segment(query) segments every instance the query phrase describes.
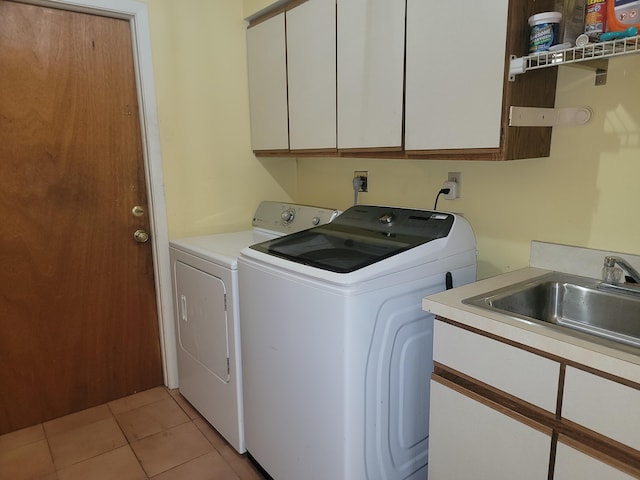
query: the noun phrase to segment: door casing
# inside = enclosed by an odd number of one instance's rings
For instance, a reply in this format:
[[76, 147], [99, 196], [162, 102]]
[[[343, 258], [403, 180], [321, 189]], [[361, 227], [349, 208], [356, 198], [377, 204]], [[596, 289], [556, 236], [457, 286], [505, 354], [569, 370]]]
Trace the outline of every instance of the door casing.
[[134, 63], [141, 126], [143, 153], [150, 219], [157, 308], [162, 355], [164, 382], [170, 388], [178, 388], [177, 362], [172, 301], [168, 230], [165, 198], [164, 194], [158, 120], [153, 72], [148, 11], [146, 4], [131, 0], [17, 0], [23, 3], [99, 15], [127, 20], [131, 28]]

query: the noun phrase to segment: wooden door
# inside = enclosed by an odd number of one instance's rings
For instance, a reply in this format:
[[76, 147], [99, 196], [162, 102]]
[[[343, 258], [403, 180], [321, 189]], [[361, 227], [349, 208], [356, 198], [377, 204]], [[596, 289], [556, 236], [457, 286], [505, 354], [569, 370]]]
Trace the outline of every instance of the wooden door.
[[[144, 168], [130, 28], [127, 21], [0, 0], [0, 434], [160, 385], [163, 381], [152, 262], [151, 243], [137, 243], [132, 236], [137, 229], [149, 230]], [[143, 216], [132, 215], [134, 204], [144, 208]]]

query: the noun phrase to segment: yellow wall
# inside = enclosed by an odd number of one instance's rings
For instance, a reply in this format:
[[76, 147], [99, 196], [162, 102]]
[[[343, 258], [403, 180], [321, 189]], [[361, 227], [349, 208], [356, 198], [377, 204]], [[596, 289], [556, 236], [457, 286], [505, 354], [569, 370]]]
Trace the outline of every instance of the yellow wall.
[[594, 87], [594, 72], [567, 66], [560, 68], [556, 101], [556, 106], [588, 105], [595, 111], [590, 124], [580, 127], [555, 127], [553, 134], [551, 156], [547, 158], [504, 162], [326, 159], [300, 159], [298, 163], [299, 201], [345, 208], [353, 202], [351, 180], [354, 170], [368, 170], [369, 193], [360, 194], [360, 202], [424, 208], [432, 208], [435, 196], [450, 171], [462, 171], [462, 198], [452, 201], [440, 199], [438, 205], [440, 209], [464, 213], [474, 228], [478, 242], [479, 277], [483, 278], [528, 265], [530, 241], [537, 240], [640, 254], [640, 92], [640, 55], [611, 60], [607, 85]]
[[266, 199], [291, 200], [290, 192], [295, 188], [295, 159], [270, 159], [267, 163], [256, 159], [251, 150], [250, 141], [245, 39], [246, 25], [243, 19], [243, 4], [237, 0], [147, 0], [149, 14], [164, 177], [170, 238], [250, 228], [251, 217], [259, 201]]
[[149, 11], [170, 233], [172, 238], [245, 228], [259, 200], [268, 198], [323, 205], [343, 209], [352, 204], [351, 178], [354, 170], [369, 170], [370, 193], [361, 194], [360, 201], [430, 209], [448, 171], [463, 172], [462, 198], [454, 201], [439, 200], [439, 208], [464, 213], [475, 229], [479, 250], [479, 277], [485, 277], [527, 265], [531, 239], [640, 254], [640, 224], [637, 212], [640, 177], [640, 55], [611, 60], [607, 86], [594, 87], [594, 72], [568, 67], [560, 68], [556, 106], [590, 105], [595, 114], [588, 126], [554, 129], [551, 158], [507, 162], [414, 161], [306, 158], [302, 159], [256, 159], [250, 150], [244, 17], [271, 3], [266, 0], [147, 0]]
[[246, 18], [273, 4], [275, 0], [243, 0], [243, 17]]

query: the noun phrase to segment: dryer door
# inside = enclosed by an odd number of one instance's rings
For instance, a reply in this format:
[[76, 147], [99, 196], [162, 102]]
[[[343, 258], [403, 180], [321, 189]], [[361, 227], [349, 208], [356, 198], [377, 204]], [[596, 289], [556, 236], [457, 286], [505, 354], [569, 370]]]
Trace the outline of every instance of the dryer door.
[[221, 279], [178, 261], [175, 266], [176, 284], [178, 308], [178, 324], [179, 348], [199, 362], [208, 370], [224, 382], [230, 381], [229, 363], [228, 321], [227, 314], [225, 285]]

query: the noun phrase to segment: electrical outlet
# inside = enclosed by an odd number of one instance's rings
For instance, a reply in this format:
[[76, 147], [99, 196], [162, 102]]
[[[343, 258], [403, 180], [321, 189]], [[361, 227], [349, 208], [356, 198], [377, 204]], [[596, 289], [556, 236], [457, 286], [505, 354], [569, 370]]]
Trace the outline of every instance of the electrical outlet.
[[354, 178], [359, 176], [362, 183], [359, 189], [359, 192], [368, 192], [368, 171], [354, 171]]
[[461, 172], [448, 172], [448, 176], [447, 181], [450, 182], [455, 182], [457, 187], [456, 190], [456, 194], [455, 198], [460, 198], [461, 196], [461, 182], [462, 176]]

